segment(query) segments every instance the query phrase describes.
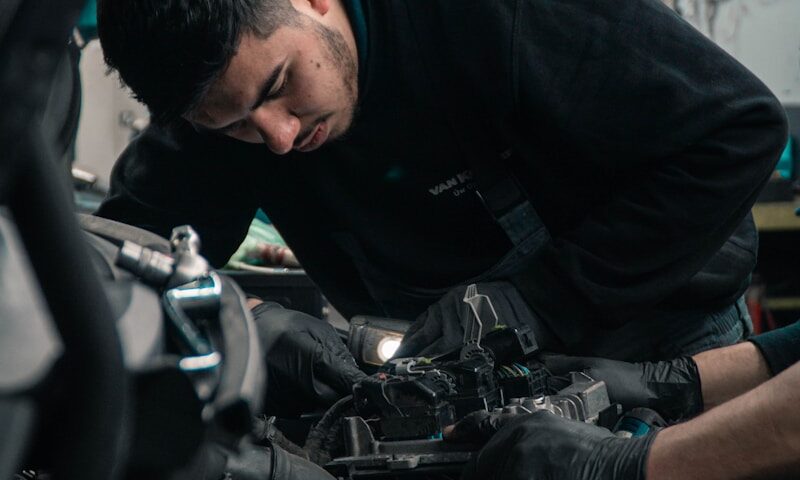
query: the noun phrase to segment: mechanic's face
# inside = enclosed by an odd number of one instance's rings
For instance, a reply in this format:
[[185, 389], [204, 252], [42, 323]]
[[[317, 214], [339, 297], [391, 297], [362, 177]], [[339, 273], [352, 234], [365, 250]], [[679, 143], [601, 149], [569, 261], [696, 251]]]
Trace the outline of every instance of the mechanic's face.
[[251, 34], [243, 34], [238, 50], [223, 75], [212, 86], [200, 105], [187, 118], [200, 129], [211, 130], [251, 143], [264, 143], [275, 153], [284, 154], [293, 149], [304, 152], [314, 150], [327, 141], [343, 134], [351, 123], [357, 97], [357, 67], [354, 42], [350, 31], [350, 45], [339, 30], [325, 24], [319, 20], [327, 20], [315, 8], [300, 9], [300, 26], [281, 26], [267, 39]]

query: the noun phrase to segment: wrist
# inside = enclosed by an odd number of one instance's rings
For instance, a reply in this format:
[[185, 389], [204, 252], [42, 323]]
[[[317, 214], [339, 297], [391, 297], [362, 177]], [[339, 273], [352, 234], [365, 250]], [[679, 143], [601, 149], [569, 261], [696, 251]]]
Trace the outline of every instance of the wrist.
[[657, 411], [668, 421], [676, 421], [693, 417], [702, 412], [704, 407], [704, 400], [702, 391], [701, 378], [696, 362], [690, 357], [683, 357], [668, 361], [644, 364], [645, 371], [644, 375], [649, 389], [655, 397], [649, 407]]
[[645, 460], [645, 478], [648, 480], [670, 480], [674, 478], [673, 469], [676, 464], [675, 460], [671, 454], [669, 446], [672, 440], [671, 438], [675, 427], [670, 427], [654, 433], [654, 438]]
[[648, 460], [650, 456], [650, 451], [658, 433], [654, 432], [643, 436], [630, 438], [622, 438], [610, 437], [600, 444], [596, 452], [596, 458], [600, 459], [603, 464], [602, 468], [596, 469], [590, 465], [586, 465], [588, 469], [581, 478], [587, 478], [611, 479], [622, 478], [636, 480], [651, 479], [648, 475]]

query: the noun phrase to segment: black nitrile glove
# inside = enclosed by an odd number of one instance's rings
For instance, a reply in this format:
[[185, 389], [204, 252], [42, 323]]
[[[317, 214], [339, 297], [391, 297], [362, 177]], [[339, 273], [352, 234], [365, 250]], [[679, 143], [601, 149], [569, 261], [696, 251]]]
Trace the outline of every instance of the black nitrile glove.
[[451, 441], [480, 441], [491, 436], [489, 441], [465, 467], [461, 479], [466, 480], [480, 479], [525, 480], [535, 479], [560, 480], [609, 480], [614, 479], [643, 480], [645, 476], [647, 454], [656, 434], [632, 438], [620, 438], [603, 428], [557, 416], [547, 411], [538, 411], [531, 414], [519, 415], [490, 414], [483, 411], [466, 416], [445, 438]]
[[301, 312], [285, 309], [274, 303], [261, 303], [252, 310], [257, 328], [260, 342], [267, 366], [267, 380], [265, 410], [268, 414], [288, 417], [327, 408], [341, 398], [351, 394], [353, 385], [367, 376], [358, 367], [353, 357], [333, 327], [326, 322]]
[[595, 380], [601, 380], [606, 383], [611, 401], [622, 405], [626, 411], [640, 406], [650, 408], [660, 413], [667, 421], [675, 421], [695, 416], [704, 410], [699, 374], [694, 360], [690, 357], [684, 357], [668, 361], [636, 363], [589, 357], [573, 357], [549, 354], [539, 356], [541, 360], [553, 375], [565, 375], [573, 371], [585, 373]]
[[265, 447], [245, 444], [241, 446], [238, 454], [228, 456], [225, 468], [225, 475], [224, 479], [228, 480], [334, 480], [332, 476], [320, 467], [304, 458], [288, 453], [279, 447], [273, 446]]
[[[471, 317], [470, 308], [463, 300], [467, 286], [459, 286], [450, 291], [418, 317], [406, 333], [402, 343], [395, 355], [396, 358], [447, 353], [461, 346], [463, 341], [465, 322]], [[535, 316], [514, 286], [507, 282], [491, 282], [476, 284], [478, 294], [488, 296], [497, 315], [498, 324], [514, 327], [528, 325], [541, 344], [540, 328]], [[493, 325], [486, 325], [483, 331], [484, 336]], [[482, 314], [482, 319], [488, 323], [490, 316]]]
[[264, 446], [255, 445], [245, 439], [240, 442], [235, 452], [226, 447], [214, 442], [205, 442], [190, 463], [181, 469], [166, 476], [148, 472], [135, 472], [131, 478], [168, 478], [172, 480], [335, 480], [332, 476], [315, 464], [306, 459], [289, 453], [269, 442]]

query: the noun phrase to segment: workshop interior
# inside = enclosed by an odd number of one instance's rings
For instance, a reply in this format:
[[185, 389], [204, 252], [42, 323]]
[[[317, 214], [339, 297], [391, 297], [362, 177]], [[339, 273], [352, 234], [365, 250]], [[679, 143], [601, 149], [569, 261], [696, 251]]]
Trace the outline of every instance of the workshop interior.
[[[0, 364], [0, 479], [204, 478], [198, 473], [217, 447], [235, 453], [246, 437], [254, 443], [275, 442], [342, 479], [455, 478], [477, 450], [441, 440], [445, 428], [479, 410], [521, 414], [544, 409], [561, 417], [601, 426], [624, 438], [666, 425], [654, 412], [627, 410], [610, 399], [605, 383], [579, 371], [553, 376], [534, 358], [540, 347], [534, 331], [524, 326], [508, 326], [481, 285], [468, 285], [459, 301], [465, 313], [463, 343], [431, 357], [395, 358], [412, 320], [363, 314], [345, 318], [319, 289], [265, 211], [258, 210], [241, 245], [222, 269], [213, 268], [203, 256], [203, 238], [189, 225], [176, 225], [169, 238], [93, 215], [109, 191], [111, 171], [118, 156], [151, 123], [147, 110], [106, 66], [98, 39], [95, 0], [3, 0], [0, 4]], [[745, 0], [666, 0], [669, 6], [757, 75], [781, 101], [789, 121], [789, 139], [773, 173], [751, 211], [759, 234], [758, 261], [744, 299], [756, 334], [778, 329], [800, 319], [800, 144], [800, 2]], [[250, 297], [308, 314], [330, 324], [367, 377], [329, 409], [314, 408], [287, 417], [264, 415], [263, 397], [269, 381], [249, 303]]]

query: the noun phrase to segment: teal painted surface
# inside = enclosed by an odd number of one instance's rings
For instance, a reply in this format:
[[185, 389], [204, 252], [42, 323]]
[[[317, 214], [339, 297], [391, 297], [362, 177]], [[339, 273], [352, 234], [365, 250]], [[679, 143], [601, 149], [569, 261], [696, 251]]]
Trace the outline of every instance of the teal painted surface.
[[88, 0], [78, 19], [77, 27], [83, 38], [87, 42], [92, 39], [97, 38], [97, 13], [96, 15], [97, 5], [96, 0]]
[[789, 179], [793, 178], [793, 174], [794, 158], [797, 153], [794, 145], [790, 136], [790, 138], [777, 164], [776, 170], [782, 179]]

